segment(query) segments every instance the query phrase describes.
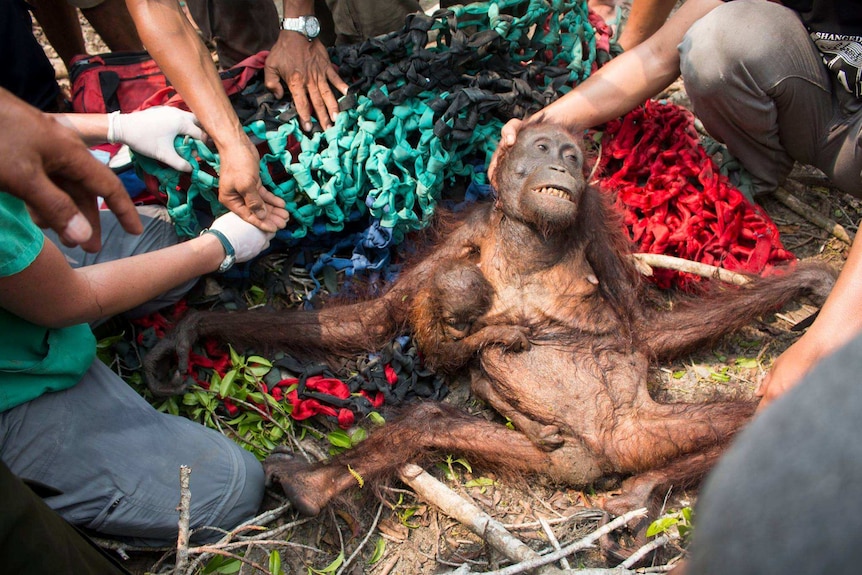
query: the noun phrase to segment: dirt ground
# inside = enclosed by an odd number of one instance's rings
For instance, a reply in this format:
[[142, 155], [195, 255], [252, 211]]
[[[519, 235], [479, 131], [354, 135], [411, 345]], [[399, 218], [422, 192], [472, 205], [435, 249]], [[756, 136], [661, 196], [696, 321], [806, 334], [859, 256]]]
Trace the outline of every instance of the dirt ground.
[[[385, 504], [376, 520], [380, 502], [373, 499], [354, 501], [328, 509], [317, 518], [297, 524], [279, 535], [284, 544], [278, 548], [284, 573], [406, 574], [410, 575], [446, 573], [465, 563], [476, 573], [507, 566], [508, 561], [460, 523], [419, 499], [411, 489], [399, 483], [383, 490]], [[588, 491], [551, 486], [535, 480], [507, 481], [472, 469], [460, 462], [442, 459], [428, 471], [497, 520], [530, 547], [543, 553], [554, 545], [539, 520], [544, 520], [559, 545], [564, 546], [594, 531], [603, 520], [601, 501], [616, 494], [614, 483]], [[651, 370], [650, 391], [661, 401], [697, 401], [718, 397], [750, 397], [776, 357], [799, 336], [790, 328], [816, 308], [803, 303], [794, 305], [724, 341], [719, 347]], [[759, 201], [779, 227], [785, 247], [801, 259], [818, 258], [842, 267], [850, 246], [790, 208], [783, 202], [771, 197]], [[794, 172], [790, 188], [811, 213], [835, 221], [852, 235], [862, 214], [860, 201], [829, 187], [822, 175], [800, 166]], [[124, 548], [129, 568], [136, 573], [171, 572], [173, 556]], [[596, 548], [568, 557], [571, 568], [616, 566], [620, 561]], [[464, 384], [454, 385], [449, 401], [460, 402], [481, 417], [496, 417], [489, 410], [471, 399]], [[685, 552], [678, 541], [647, 557], [640, 566], [665, 565]], [[697, 491], [675, 491], [667, 495], [666, 511], [675, 511], [694, 504]], [[270, 545], [249, 545], [245, 556], [268, 569]], [[91, 54], [106, 51], [99, 38], [82, 19]], [[685, 93], [677, 83], [665, 96], [685, 105]], [[299, 520], [289, 508], [270, 527]], [[325, 441], [306, 436], [308, 448], [326, 451]], [[66, 77], [61, 60], [46, 46], [61, 79]], [[278, 492], [271, 492], [268, 507], [280, 505]], [[236, 572], [231, 566], [218, 571], [212, 564], [207, 572], [223, 573]], [[349, 558], [356, 551], [348, 566], [337, 562], [339, 557]], [[244, 565], [240, 573], [252, 573], [256, 570]]]

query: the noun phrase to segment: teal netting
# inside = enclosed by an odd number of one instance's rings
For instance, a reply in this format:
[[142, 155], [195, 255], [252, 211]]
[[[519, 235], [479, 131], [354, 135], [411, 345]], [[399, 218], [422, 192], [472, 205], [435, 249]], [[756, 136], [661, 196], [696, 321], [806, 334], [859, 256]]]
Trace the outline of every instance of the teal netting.
[[[410, 16], [401, 31], [359, 44], [332, 48], [330, 57], [352, 89], [333, 128], [303, 133], [288, 100], [275, 101], [262, 86], [262, 72], [231, 98], [245, 120], [244, 127], [261, 152], [261, 178], [266, 187], [285, 200], [292, 219], [278, 237], [289, 244], [311, 235], [319, 236], [342, 231], [348, 222], [369, 223], [357, 243], [365, 242], [365, 249], [382, 250], [401, 241], [406, 233], [426, 227], [446, 188], [485, 192], [485, 168], [496, 146], [503, 122], [537, 111], [579, 83], [612, 55], [608, 31], [600, 19], [589, 13], [585, 1], [498, 0], [458, 6], [431, 14]], [[200, 140], [177, 139], [177, 151], [193, 165], [192, 175], [180, 174], [144, 157], [135, 158], [140, 170], [154, 177], [180, 234], [189, 237], [199, 233], [201, 215], [217, 216], [226, 210], [217, 200], [219, 156]], [[175, 99], [168, 104], [183, 105]]]

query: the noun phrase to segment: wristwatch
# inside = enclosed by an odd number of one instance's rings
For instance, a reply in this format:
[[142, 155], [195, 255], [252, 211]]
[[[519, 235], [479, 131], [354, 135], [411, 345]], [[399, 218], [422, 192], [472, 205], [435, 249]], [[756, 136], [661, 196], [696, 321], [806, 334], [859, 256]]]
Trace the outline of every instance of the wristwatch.
[[208, 228], [202, 231], [200, 235], [207, 233], [215, 235], [223, 246], [226, 254], [218, 269], [218, 273], [223, 273], [230, 269], [235, 264], [236, 260], [235, 251], [229, 240], [227, 238], [221, 231]]
[[282, 30], [298, 32], [306, 37], [310, 42], [320, 34], [320, 24], [318, 19], [314, 16], [302, 16], [294, 18], [283, 18], [281, 25]]

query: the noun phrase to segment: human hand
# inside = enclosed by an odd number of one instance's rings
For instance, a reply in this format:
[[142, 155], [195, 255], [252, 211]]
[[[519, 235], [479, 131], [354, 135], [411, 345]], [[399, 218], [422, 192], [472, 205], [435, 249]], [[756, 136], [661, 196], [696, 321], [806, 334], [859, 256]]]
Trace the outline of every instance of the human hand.
[[501, 130], [501, 137], [497, 148], [492, 156], [487, 169], [489, 180], [493, 185], [495, 181], [494, 177], [499, 160], [501, 155], [505, 154], [507, 150], [516, 144], [517, 135], [525, 122], [517, 118], [513, 118], [506, 123]]
[[280, 79], [284, 80], [290, 92], [303, 130], [310, 131], [312, 127], [311, 119], [312, 111], [324, 129], [333, 125], [338, 112], [338, 97], [333, 93], [330, 84], [344, 95], [348, 90], [348, 85], [340, 78], [330, 60], [326, 47], [317, 39], [310, 42], [301, 34], [283, 30], [266, 59], [264, 70], [266, 87], [279, 99], [285, 94]]
[[94, 252], [100, 250], [101, 238], [97, 201], [100, 196], [117, 216], [123, 228], [129, 233], [140, 234], [143, 228], [133, 203], [121, 182], [111, 170], [95, 159], [78, 135], [52, 118], [17, 98], [7, 91], [0, 89], [0, 130], [5, 136], [0, 139], [0, 189], [23, 200], [28, 206], [35, 222], [41, 227], [49, 227], [56, 231], [64, 244], [70, 246], [80, 245], [85, 251]]
[[827, 352], [821, 351], [818, 346], [814, 345], [803, 336], [783, 352], [774, 363], [770, 371], [762, 381], [756, 390], [754, 395], [762, 397], [756, 411], [761, 411], [781, 395], [799, 383], [806, 374]]
[[237, 263], [250, 260], [268, 247], [271, 240], [274, 236], [275, 232], [265, 232], [253, 225], [245, 221], [233, 212], [228, 212], [215, 220], [209, 229], [219, 231], [227, 238], [234, 250]]
[[219, 200], [222, 204], [247, 222], [254, 225], [267, 232], [274, 232], [285, 227], [289, 214], [285, 208], [285, 201], [263, 187], [260, 177], [259, 155], [247, 137], [243, 137], [241, 144], [220, 150]]
[[162, 162], [176, 170], [186, 172], [191, 171], [191, 165], [176, 152], [174, 141], [177, 135], [187, 135], [199, 140], [204, 139], [205, 135], [193, 113], [167, 106], [160, 106], [127, 114], [110, 113], [108, 136], [110, 142], [120, 142], [126, 144], [136, 152]]

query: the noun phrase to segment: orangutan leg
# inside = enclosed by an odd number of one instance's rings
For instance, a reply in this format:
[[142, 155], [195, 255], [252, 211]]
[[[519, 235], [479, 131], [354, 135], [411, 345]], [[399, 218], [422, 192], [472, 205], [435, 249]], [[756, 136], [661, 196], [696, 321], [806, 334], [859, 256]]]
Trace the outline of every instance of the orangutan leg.
[[[619, 473], [635, 473], [649, 469], [664, 469], [664, 474], [669, 474], [671, 467], [664, 467], [664, 464], [692, 454], [709, 453], [713, 447], [724, 445], [753, 415], [756, 405], [752, 402], [728, 402], [708, 404], [660, 404], [652, 402], [633, 409], [629, 415], [621, 414], [605, 447], [605, 454], [612, 462]], [[699, 459], [695, 457], [691, 462], [678, 468], [675, 477], [679, 480], [687, 474], [691, 475], [706, 469], [708, 465], [705, 459], [699, 471], [695, 463]]]
[[361, 444], [324, 464], [315, 466], [281, 455], [270, 456], [264, 463], [267, 476], [278, 481], [298, 511], [306, 515], [315, 515], [335, 497], [345, 490], [359, 484], [359, 477], [365, 482], [393, 475], [403, 463], [420, 461], [432, 451], [437, 450], [466, 455], [473, 464], [524, 473], [545, 471], [553, 465], [546, 453], [539, 449], [524, 435], [498, 424], [484, 420], [443, 404], [425, 403], [414, 407], [411, 412], [375, 431]]

